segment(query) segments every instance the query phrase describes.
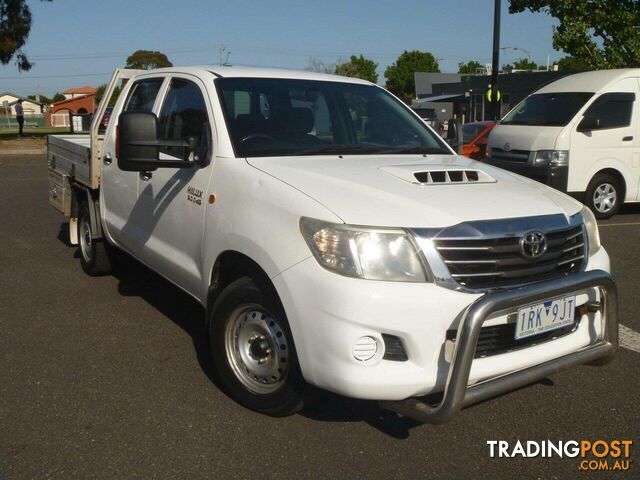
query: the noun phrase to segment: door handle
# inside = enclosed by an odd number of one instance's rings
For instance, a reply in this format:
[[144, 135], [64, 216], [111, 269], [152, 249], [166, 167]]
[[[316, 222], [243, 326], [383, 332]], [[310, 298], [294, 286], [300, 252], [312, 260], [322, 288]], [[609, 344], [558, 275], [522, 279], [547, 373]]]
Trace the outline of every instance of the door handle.
[[103, 161], [104, 165], [111, 165], [112, 161], [112, 158], [110, 154], [108, 153], [103, 156]]
[[152, 177], [152, 173], [148, 171], [144, 171], [139, 173], [139, 178], [143, 181], [149, 181]]
[[632, 141], [634, 137], [632, 136], [626, 136], [622, 138], [622, 141]]

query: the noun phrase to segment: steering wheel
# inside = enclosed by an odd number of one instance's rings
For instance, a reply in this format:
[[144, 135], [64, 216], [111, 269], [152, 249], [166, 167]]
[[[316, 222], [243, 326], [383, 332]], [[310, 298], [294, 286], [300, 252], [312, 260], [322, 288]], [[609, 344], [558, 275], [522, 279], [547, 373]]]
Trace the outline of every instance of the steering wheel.
[[271, 136], [266, 134], [260, 133], [254, 133], [246, 136], [240, 140], [241, 144], [251, 140], [263, 138], [262, 139], [272, 140], [276, 140]]

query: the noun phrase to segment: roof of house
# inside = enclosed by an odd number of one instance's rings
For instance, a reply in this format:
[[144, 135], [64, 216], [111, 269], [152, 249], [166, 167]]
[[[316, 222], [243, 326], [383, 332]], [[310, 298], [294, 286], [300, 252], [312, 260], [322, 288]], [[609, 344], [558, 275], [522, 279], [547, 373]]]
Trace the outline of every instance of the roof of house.
[[88, 94], [95, 93], [97, 89], [93, 87], [86, 85], [85, 86], [77, 87], [68, 89], [63, 92], [65, 94]]
[[93, 93], [86, 94], [84, 95], [58, 101], [53, 103], [52, 107], [58, 106], [62, 104], [76, 102], [90, 96], [94, 96], [96, 92], [91, 92]]
[[[39, 105], [43, 105], [43, 103], [35, 100], [24, 97], [14, 94], [10, 92], [0, 92], [0, 97], [3, 96], [8, 95], [6, 96], [11, 96], [17, 99], [21, 99], [26, 102], [28, 102]], [[10, 102], [10, 104], [17, 102], [17, 100], [13, 102]]]

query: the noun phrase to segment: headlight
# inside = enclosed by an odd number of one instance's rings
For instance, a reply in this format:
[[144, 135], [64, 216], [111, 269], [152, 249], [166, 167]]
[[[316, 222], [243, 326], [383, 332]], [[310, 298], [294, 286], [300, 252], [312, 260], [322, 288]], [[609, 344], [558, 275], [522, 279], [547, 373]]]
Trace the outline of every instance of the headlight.
[[569, 161], [569, 152], [564, 150], [541, 150], [536, 152], [534, 163], [537, 165], [566, 166], [567, 166]]
[[329, 223], [323, 221], [302, 217], [300, 221], [300, 228], [303, 236], [317, 261], [326, 269], [342, 275], [374, 280], [414, 282], [427, 282], [427, 277], [418, 250], [409, 234], [402, 229], [368, 228]]
[[589, 249], [589, 255], [590, 257], [596, 253], [599, 249], [601, 245], [600, 242], [598, 227], [596, 219], [594, 215], [590, 209], [586, 206], [582, 209], [581, 213], [587, 233]]

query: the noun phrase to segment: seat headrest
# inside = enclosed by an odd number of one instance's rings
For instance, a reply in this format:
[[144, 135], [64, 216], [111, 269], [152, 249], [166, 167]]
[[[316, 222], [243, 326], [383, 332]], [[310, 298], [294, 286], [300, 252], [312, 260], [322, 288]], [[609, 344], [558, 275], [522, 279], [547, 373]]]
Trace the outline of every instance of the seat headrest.
[[296, 107], [291, 109], [288, 125], [287, 124], [289, 132], [296, 133], [308, 133], [313, 130], [314, 124], [314, 118], [313, 113], [310, 109], [302, 107]]

